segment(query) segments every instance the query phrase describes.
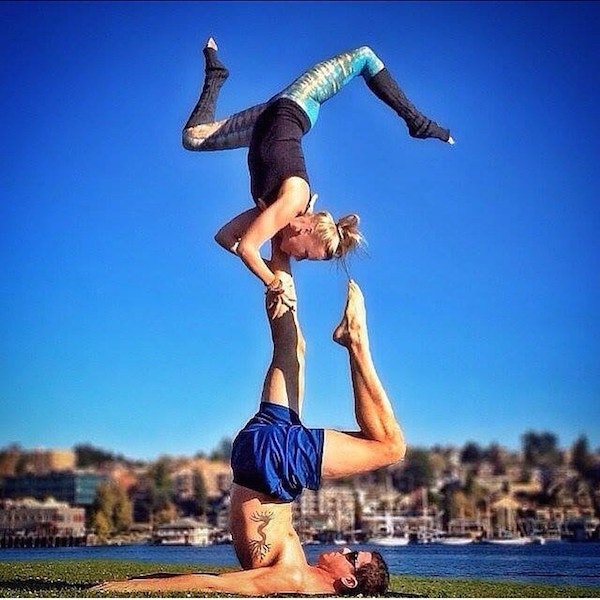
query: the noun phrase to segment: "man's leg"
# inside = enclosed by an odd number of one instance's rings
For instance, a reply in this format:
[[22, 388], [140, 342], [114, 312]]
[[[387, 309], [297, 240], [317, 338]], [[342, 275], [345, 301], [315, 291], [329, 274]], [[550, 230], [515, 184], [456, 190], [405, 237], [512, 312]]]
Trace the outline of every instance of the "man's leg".
[[324, 478], [335, 478], [372, 470], [398, 462], [404, 457], [406, 447], [402, 431], [394, 414], [392, 406], [375, 369], [370, 351], [366, 318], [366, 312], [363, 295], [359, 287], [353, 280], [348, 283], [348, 293], [347, 302], [342, 320], [334, 332], [332, 339], [347, 349], [355, 401], [355, 415], [361, 431], [354, 433], [347, 433], [326, 429], [322, 472]]
[[253, 127], [257, 118], [264, 109], [265, 104], [252, 107], [219, 121], [215, 121], [216, 104], [220, 90], [229, 75], [227, 68], [219, 59], [217, 55], [218, 47], [211, 37], [203, 50], [205, 61], [205, 77], [203, 86], [199, 99], [183, 129], [182, 138], [183, 145], [187, 150], [204, 151], [212, 151], [244, 147], [248, 147]]

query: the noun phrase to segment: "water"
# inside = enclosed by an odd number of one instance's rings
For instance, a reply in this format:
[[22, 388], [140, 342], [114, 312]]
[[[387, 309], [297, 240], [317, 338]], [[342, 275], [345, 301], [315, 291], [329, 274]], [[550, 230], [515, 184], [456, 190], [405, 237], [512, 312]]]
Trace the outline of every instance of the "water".
[[[464, 546], [424, 545], [411, 545], [399, 547], [375, 547], [367, 545], [352, 545], [353, 550], [379, 550], [385, 558], [393, 574], [432, 577], [452, 577], [567, 585], [600, 586], [600, 543], [556, 543], [507, 547], [482, 544], [473, 544]], [[0, 549], [0, 561], [69, 559], [76, 560], [99, 559], [142, 561], [176, 564], [192, 564], [222, 566], [239, 566], [231, 545], [217, 545], [202, 547], [129, 545], [125, 546], [93, 546], [68, 548]], [[309, 562], [314, 563], [319, 553], [339, 548], [339, 546], [317, 545], [304, 546]]]

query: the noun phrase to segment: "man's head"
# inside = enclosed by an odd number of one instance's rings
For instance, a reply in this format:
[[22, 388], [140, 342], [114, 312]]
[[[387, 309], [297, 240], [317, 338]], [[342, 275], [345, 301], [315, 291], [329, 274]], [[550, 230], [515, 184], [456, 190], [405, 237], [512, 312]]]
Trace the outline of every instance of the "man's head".
[[317, 566], [326, 571], [334, 578], [334, 585], [338, 594], [354, 596], [360, 594], [367, 596], [373, 596], [385, 593], [389, 585], [389, 571], [387, 565], [380, 553], [364, 551], [353, 552], [348, 547], [338, 551], [323, 553], [318, 557]]
[[312, 260], [329, 260], [333, 258], [340, 258], [349, 251], [359, 246], [363, 239], [358, 229], [359, 218], [355, 215], [348, 215], [336, 223], [331, 215], [324, 211], [314, 213], [308, 213], [294, 218], [281, 232], [281, 238], [280, 247], [282, 251], [299, 260], [307, 259]]

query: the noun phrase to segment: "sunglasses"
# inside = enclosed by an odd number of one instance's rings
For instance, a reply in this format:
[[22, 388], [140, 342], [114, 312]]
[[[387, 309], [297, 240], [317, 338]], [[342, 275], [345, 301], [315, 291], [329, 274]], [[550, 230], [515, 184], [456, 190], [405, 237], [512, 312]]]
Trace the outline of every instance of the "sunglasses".
[[359, 553], [358, 551], [353, 551], [351, 552], [345, 553], [344, 556], [349, 563], [353, 566], [354, 570], [355, 572], [357, 568], [356, 564], [358, 559]]

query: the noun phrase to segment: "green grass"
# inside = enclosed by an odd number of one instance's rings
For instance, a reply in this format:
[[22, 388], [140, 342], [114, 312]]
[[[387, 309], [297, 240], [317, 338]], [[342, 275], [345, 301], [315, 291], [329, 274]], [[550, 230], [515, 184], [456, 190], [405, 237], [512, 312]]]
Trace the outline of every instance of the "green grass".
[[[90, 587], [102, 581], [117, 579], [153, 572], [182, 572], [193, 571], [218, 572], [217, 568], [197, 565], [174, 565], [153, 563], [100, 560], [54, 560], [56, 561], [0, 562], [0, 597], [58, 597], [62, 598], [83, 597], [102, 597], [106, 595], [90, 591]], [[600, 597], [600, 587], [535, 585], [509, 582], [498, 582], [437, 578], [393, 576], [388, 597], [456, 597], [479, 598], [487, 597], [500, 598], [516, 597], [521, 598], [555, 598], [562, 597], [583, 598]], [[191, 594], [169, 594], [184, 597]], [[199, 594], [203, 598], [209, 595]]]

